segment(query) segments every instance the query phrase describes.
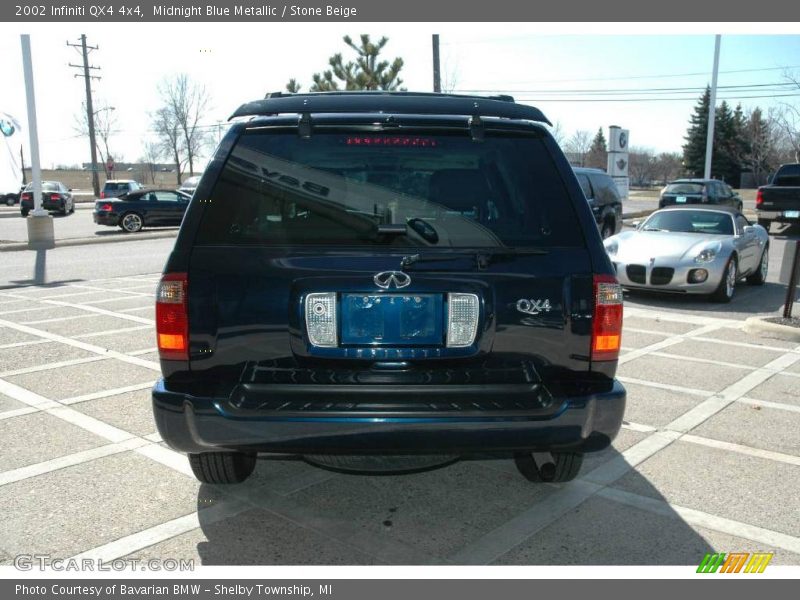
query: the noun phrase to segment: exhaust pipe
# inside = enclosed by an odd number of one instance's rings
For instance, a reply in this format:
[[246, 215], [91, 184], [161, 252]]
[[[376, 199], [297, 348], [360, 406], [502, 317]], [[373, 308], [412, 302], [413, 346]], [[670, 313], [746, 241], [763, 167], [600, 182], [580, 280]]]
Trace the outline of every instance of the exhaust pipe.
[[554, 481], [555, 473], [555, 463], [552, 454], [549, 452], [535, 452], [531, 454], [535, 463], [541, 479], [546, 482]]

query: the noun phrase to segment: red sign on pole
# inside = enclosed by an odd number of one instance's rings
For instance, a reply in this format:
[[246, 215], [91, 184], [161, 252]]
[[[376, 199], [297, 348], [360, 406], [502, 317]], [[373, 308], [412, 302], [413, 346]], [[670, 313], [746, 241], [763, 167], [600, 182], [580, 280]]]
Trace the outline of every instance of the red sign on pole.
[[113, 171], [114, 167], [114, 163], [113, 159], [109, 157], [107, 160], [106, 166], [107, 170], [109, 173]]

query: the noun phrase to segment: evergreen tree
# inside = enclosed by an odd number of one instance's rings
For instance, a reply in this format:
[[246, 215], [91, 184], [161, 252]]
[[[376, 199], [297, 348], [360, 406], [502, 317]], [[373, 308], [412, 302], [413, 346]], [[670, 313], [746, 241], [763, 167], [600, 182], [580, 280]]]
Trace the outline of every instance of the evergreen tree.
[[[401, 90], [402, 79], [398, 76], [404, 64], [403, 59], [398, 57], [391, 62], [377, 59], [389, 40], [386, 36], [374, 43], [368, 34], [361, 34], [359, 44], [354, 43], [350, 36], [344, 36], [343, 40], [356, 54], [355, 60], [345, 63], [341, 53], [334, 54], [328, 61], [330, 68], [312, 76], [313, 83], [310, 87], [311, 92], [343, 90]], [[286, 86], [288, 91], [297, 91], [301, 88], [293, 78]]]
[[587, 158], [587, 167], [606, 169], [607, 165], [607, 147], [606, 140], [603, 133], [602, 128], [598, 128], [598, 131], [593, 140]]
[[685, 169], [688, 175], [695, 177], [702, 177], [704, 172], [708, 118], [710, 103], [710, 87], [707, 87], [697, 104], [691, 117], [689, 128], [685, 137], [686, 143], [683, 147], [683, 160]]

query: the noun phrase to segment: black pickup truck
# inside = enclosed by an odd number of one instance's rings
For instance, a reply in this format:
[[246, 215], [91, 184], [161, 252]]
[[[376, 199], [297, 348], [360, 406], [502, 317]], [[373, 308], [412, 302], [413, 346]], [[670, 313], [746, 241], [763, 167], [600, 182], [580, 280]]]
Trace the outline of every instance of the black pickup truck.
[[758, 189], [756, 201], [756, 208], [759, 225], [763, 226], [768, 232], [772, 222], [800, 223], [800, 163], [782, 165], [776, 173], [771, 184]]
[[318, 94], [277, 94], [243, 105], [196, 187], [158, 289], [155, 308], [162, 377], [152, 390], [157, 429], [170, 447], [188, 454], [193, 473], [205, 483], [239, 483], [253, 471], [258, 453], [292, 453], [330, 467], [360, 470], [370, 460], [382, 465], [418, 465], [422, 457], [496, 453], [514, 457], [522, 474], [534, 481], [567, 481], [577, 476], [584, 453], [606, 449], [621, 427], [626, 391], [615, 378], [622, 325], [622, 292], [575, 174], [546, 127], [543, 113], [505, 97], [490, 98], [408, 93], [331, 92]]

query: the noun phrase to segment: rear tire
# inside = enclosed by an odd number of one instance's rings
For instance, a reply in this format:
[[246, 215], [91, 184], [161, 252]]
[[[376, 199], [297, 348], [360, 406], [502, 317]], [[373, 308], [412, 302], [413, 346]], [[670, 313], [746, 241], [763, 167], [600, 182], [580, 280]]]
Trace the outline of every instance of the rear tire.
[[190, 466], [194, 475], [200, 482], [210, 484], [229, 484], [240, 483], [246, 480], [254, 470], [256, 462], [256, 455], [236, 452], [207, 452], [209, 453], [192, 454], [188, 455]]
[[609, 237], [613, 236], [615, 233], [615, 225], [612, 219], [606, 219], [603, 223], [601, 230], [601, 238], [605, 240]]
[[9, 195], [10, 196], [6, 196], [5, 201], [6, 205], [8, 206], [12, 206], [15, 204], [15, 200], [13, 196]]
[[769, 233], [771, 224], [771, 221], [769, 220], [762, 219], [758, 219], [757, 223], [761, 226]]
[[764, 285], [767, 275], [769, 263], [769, 247], [767, 244], [763, 251], [757, 270], [746, 278], [747, 283], [750, 285]]
[[710, 299], [715, 302], [725, 303], [729, 303], [732, 299], [735, 293], [735, 287], [738, 276], [738, 266], [736, 258], [732, 256], [727, 263], [718, 288], [711, 294]]
[[143, 218], [138, 213], [132, 212], [124, 213], [120, 220], [119, 225], [125, 233], [134, 233], [140, 231], [143, 227]]
[[577, 477], [582, 466], [584, 453], [572, 452], [559, 452], [552, 454], [554, 462], [554, 468], [552, 473], [548, 473], [542, 474], [536, 464], [531, 453], [522, 453], [516, 454], [514, 459], [518, 470], [525, 478], [532, 482], [539, 483], [547, 482], [560, 483], [572, 481]]
[[23, 217], [27, 217], [29, 213], [29, 209], [22, 209], [21, 212], [21, 216]]

